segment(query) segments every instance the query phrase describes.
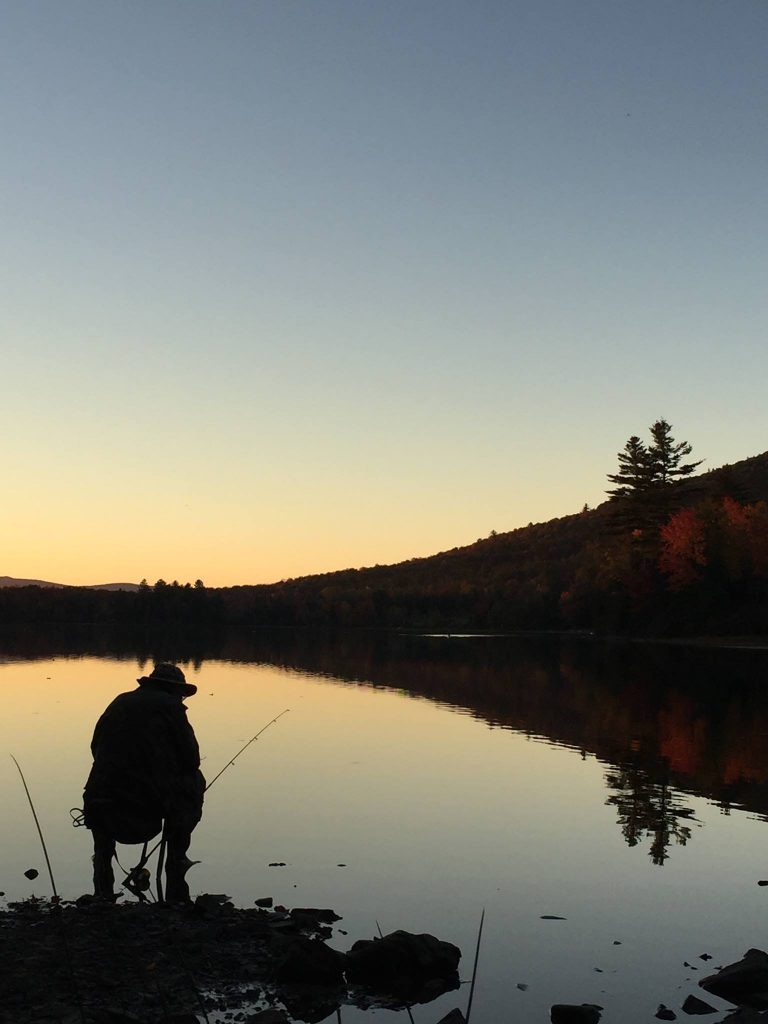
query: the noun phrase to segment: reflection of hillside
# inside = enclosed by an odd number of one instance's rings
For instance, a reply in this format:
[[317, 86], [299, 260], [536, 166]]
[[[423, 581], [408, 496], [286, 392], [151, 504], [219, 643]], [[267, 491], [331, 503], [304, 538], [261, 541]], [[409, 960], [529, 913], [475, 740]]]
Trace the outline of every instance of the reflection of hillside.
[[404, 690], [467, 709], [491, 723], [589, 752], [619, 768], [632, 762], [657, 777], [662, 766], [673, 786], [718, 802], [725, 809], [735, 804], [768, 816], [768, 757], [764, 749], [768, 726], [768, 702], [760, 683], [768, 653], [546, 639], [440, 638], [361, 634], [338, 637], [285, 633], [275, 642], [273, 636], [259, 635], [226, 651], [228, 657], [268, 662], [302, 670]]
[[0, 629], [0, 661], [21, 661], [60, 657], [79, 657], [90, 656], [135, 661], [141, 665], [151, 660], [201, 664], [204, 659], [221, 656], [223, 637], [222, 630], [216, 626], [209, 628], [199, 625], [189, 627], [157, 628], [111, 624], [71, 623], [50, 623], [45, 626], [16, 624]]
[[664, 784], [712, 799], [726, 809], [734, 804], [768, 817], [768, 766], [764, 740], [768, 729], [768, 698], [764, 696], [761, 676], [768, 661], [768, 652], [706, 649], [636, 644], [613, 644], [549, 638], [434, 638], [373, 631], [319, 632], [290, 630], [245, 632], [228, 636], [215, 632], [106, 632], [66, 626], [60, 632], [27, 630], [0, 636], [0, 657], [29, 658], [90, 654], [147, 661], [153, 658], [200, 664], [211, 658], [262, 663], [405, 691], [468, 710], [492, 724], [590, 752], [616, 769], [609, 780], [632, 771], [644, 773], [657, 786], [663, 772]]

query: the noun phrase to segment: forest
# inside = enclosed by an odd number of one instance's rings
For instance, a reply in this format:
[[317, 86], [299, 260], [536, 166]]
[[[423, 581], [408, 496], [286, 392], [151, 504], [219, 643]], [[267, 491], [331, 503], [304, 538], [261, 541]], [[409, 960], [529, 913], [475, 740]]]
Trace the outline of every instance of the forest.
[[137, 626], [356, 627], [456, 632], [475, 631], [584, 631], [610, 635], [667, 636], [714, 635], [762, 635], [768, 632], [768, 453], [697, 475], [698, 462], [686, 462], [692, 446], [673, 439], [669, 423], [661, 419], [652, 425], [649, 445], [632, 436], [618, 458], [618, 472], [609, 474], [609, 499], [594, 509], [484, 538], [470, 545], [393, 565], [345, 570], [262, 585], [209, 588], [199, 579], [194, 583], [143, 582], [136, 591], [109, 591], [78, 587], [0, 587], [0, 624], [45, 623], [107, 623]]

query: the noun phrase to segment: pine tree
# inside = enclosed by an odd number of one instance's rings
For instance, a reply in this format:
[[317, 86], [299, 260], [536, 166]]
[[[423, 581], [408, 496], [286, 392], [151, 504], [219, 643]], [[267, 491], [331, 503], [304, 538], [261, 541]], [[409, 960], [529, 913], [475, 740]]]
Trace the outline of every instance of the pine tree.
[[619, 473], [608, 475], [608, 480], [618, 486], [606, 492], [616, 498], [634, 497], [653, 491], [657, 492], [694, 472], [703, 460], [686, 463], [681, 461], [692, 453], [692, 446], [686, 441], [676, 442], [671, 433], [671, 425], [664, 419], [659, 419], [650, 427], [651, 443], [648, 447], [635, 435], [629, 438], [623, 451], [618, 454]]
[[671, 425], [664, 419], [659, 419], [650, 428], [652, 443], [648, 450], [649, 461], [652, 472], [652, 484], [669, 485], [682, 478], [691, 475], [703, 460], [690, 463], [681, 463], [682, 459], [692, 453], [692, 447], [687, 441], [675, 442], [671, 432]]
[[618, 453], [619, 469], [618, 473], [608, 475], [608, 480], [617, 485], [614, 489], [608, 490], [607, 494], [617, 498], [633, 496], [648, 490], [652, 483], [653, 465], [649, 451], [638, 436], [633, 435], [627, 442], [623, 451]]

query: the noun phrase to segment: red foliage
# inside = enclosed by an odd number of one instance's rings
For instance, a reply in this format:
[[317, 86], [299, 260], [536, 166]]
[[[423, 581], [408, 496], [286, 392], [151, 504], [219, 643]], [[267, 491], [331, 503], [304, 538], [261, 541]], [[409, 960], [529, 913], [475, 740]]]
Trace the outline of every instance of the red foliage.
[[659, 559], [659, 568], [669, 576], [670, 585], [674, 589], [679, 589], [701, 578], [701, 569], [707, 564], [705, 524], [696, 509], [686, 508], [674, 514], [660, 530], [661, 548]]
[[724, 498], [721, 505], [723, 542], [724, 553], [732, 576], [738, 576], [748, 573], [758, 576], [765, 576], [768, 572], [768, 507], [764, 501], [749, 505], [743, 505], [731, 498]]
[[743, 504], [728, 496], [718, 502], [707, 501], [693, 508], [681, 509], [660, 529], [661, 548], [658, 567], [668, 575], [670, 588], [679, 589], [701, 580], [706, 565], [718, 565], [728, 581], [768, 577], [768, 505], [764, 502]]

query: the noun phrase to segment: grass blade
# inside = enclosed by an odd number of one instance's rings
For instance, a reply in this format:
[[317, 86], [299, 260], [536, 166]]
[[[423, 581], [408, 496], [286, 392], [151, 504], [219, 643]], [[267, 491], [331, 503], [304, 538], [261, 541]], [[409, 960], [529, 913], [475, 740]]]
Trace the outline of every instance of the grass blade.
[[466, 1024], [469, 1024], [470, 1015], [472, 1004], [478, 965], [480, 946], [484, 919], [485, 909], [483, 908], [481, 916], [477, 940], [472, 977], [471, 982], [466, 1014], [465, 1017]]
[[54, 898], [58, 901], [58, 895], [53, 875], [51, 864], [42, 831], [28, 787], [22, 770], [18, 762], [14, 756], [10, 755], [16, 766], [22, 781], [38, 833], [41, 843], [51, 883]]

